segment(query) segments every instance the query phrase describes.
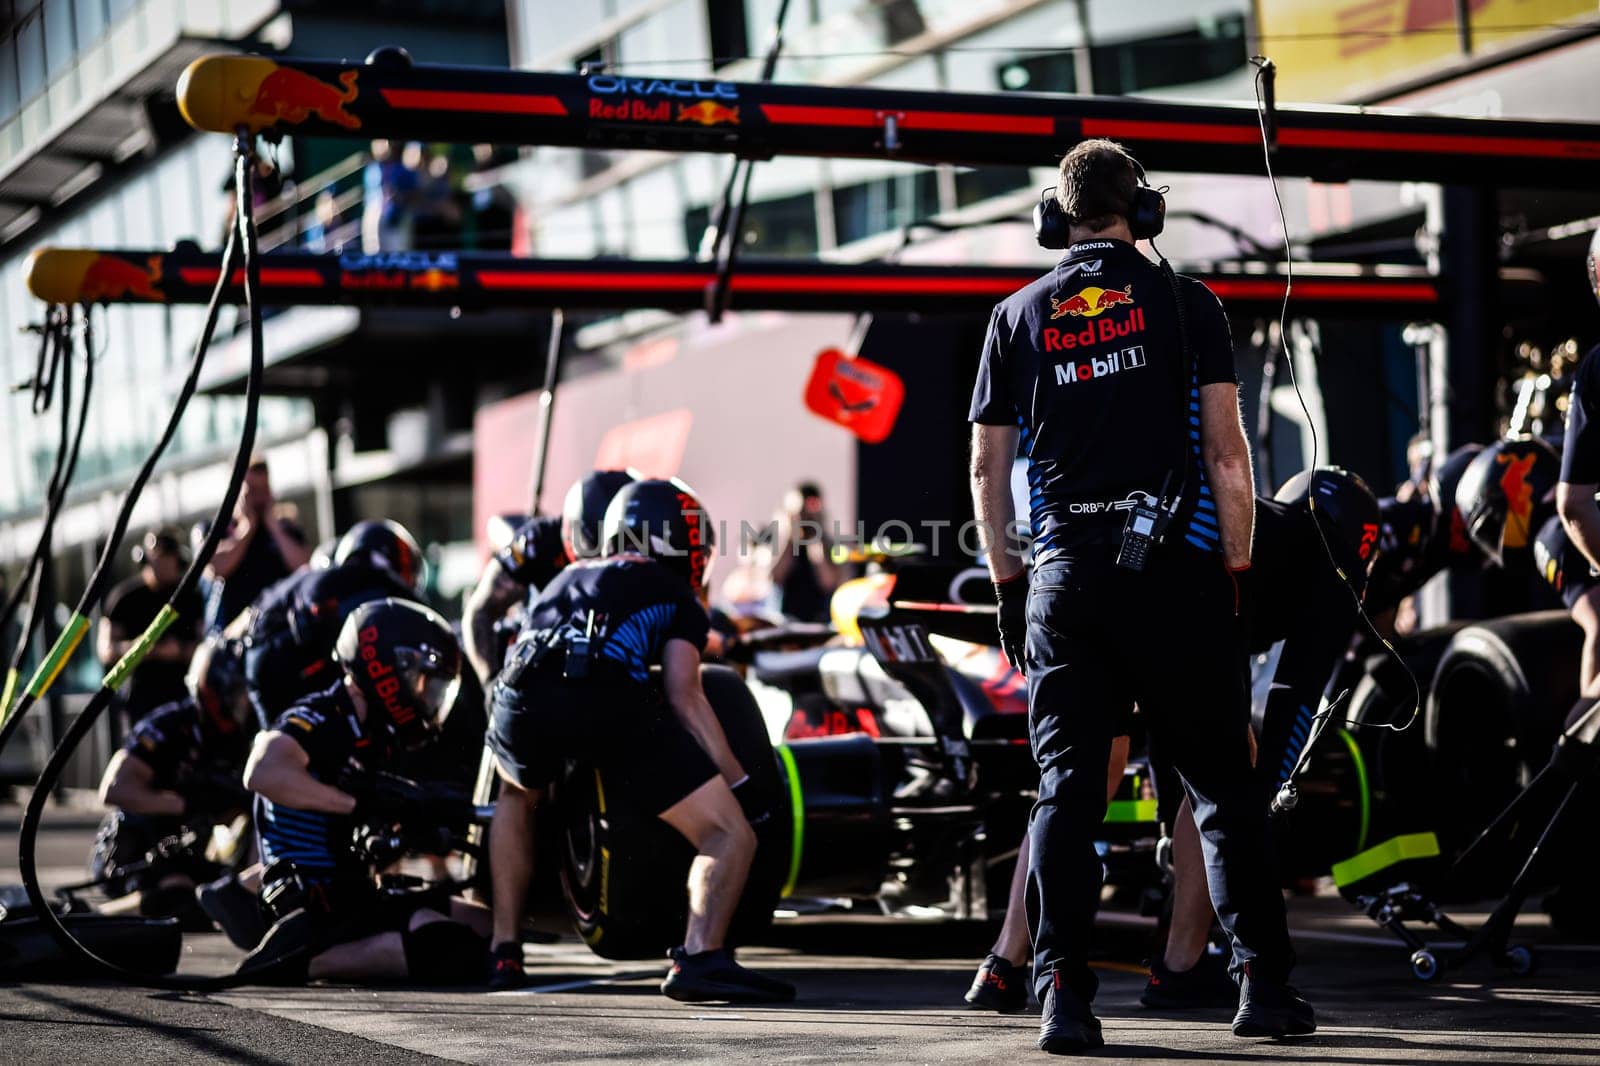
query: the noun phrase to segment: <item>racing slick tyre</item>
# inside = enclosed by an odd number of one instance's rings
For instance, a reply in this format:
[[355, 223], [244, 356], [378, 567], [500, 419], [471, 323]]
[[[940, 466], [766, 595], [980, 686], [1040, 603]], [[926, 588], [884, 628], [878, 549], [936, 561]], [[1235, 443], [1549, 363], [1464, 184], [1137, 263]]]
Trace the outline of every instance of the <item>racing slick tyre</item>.
[[[593, 765], [576, 762], [570, 765], [555, 795], [556, 823], [562, 839], [561, 882], [566, 909], [577, 931], [596, 954], [613, 959], [659, 958], [683, 939], [687, 910], [686, 878], [694, 850], [677, 832], [632, 802], [627, 778]], [[733, 752], [751, 779], [746, 786], [760, 809], [771, 812], [757, 827], [757, 851], [730, 933], [730, 944], [747, 943], [766, 932], [790, 868], [793, 822], [788, 783], [755, 700], [737, 674], [724, 666], [705, 666], [702, 673], [703, 686]]]
[[1453, 855], [1473, 839], [1547, 761], [1567, 710], [1576, 699], [1578, 663], [1583, 633], [1564, 611], [1547, 611], [1500, 618], [1465, 627], [1454, 636], [1439, 662], [1426, 703], [1424, 731], [1432, 776], [1440, 789], [1436, 828], [1444, 854]]

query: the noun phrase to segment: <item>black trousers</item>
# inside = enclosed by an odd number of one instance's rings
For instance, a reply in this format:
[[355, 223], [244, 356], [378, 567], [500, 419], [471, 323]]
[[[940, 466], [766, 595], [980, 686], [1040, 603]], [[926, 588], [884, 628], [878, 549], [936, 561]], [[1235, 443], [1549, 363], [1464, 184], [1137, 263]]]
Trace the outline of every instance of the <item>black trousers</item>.
[[1034, 573], [1028, 607], [1027, 660], [1032, 748], [1042, 779], [1030, 826], [1031, 851], [1026, 898], [1039, 990], [1055, 979], [1089, 1001], [1098, 985], [1086, 961], [1103, 874], [1094, 845], [1106, 812], [1105, 773], [1120, 708], [1137, 700], [1154, 744], [1172, 761], [1189, 796], [1200, 833], [1213, 905], [1233, 947], [1235, 969], [1250, 964], [1257, 980], [1283, 981], [1294, 964], [1283, 903], [1269, 851], [1265, 808], [1249, 755], [1249, 704], [1245, 656], [1234, 609], [1233, 585], [1218, 556], [1171, 543], [1157, 550], [1146, 572], [1133, 573], [1114, 567], [1114, 548], [1091, 548], [1041, 564]]

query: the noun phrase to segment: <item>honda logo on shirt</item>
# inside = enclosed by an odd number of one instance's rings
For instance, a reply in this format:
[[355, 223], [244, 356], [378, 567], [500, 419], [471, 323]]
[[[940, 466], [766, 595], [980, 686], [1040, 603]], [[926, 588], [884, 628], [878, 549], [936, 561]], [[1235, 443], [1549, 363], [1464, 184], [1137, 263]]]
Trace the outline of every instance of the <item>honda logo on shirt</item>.
[[1057, 385], [1064, 385], [1101, 378], [1123, 371], [1146, 366], [1146, 356], [1142, 346], [1134, 346], [1113, 352], [1102, 358], [1094, 357], [1082, 362], [1072, 362], [1054, 367]]

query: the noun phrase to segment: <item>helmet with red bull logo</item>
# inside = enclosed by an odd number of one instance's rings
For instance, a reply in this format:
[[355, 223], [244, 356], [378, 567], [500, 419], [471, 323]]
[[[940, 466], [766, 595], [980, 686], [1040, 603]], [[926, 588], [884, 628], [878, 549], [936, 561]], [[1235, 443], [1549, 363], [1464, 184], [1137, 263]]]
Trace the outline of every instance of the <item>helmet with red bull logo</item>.
[[1554, 489], [1560, 474], [1560, 457], [1551, 445], [1541, 439], [1502, 440], [1483, 449], [1465, 468], [1455, 493], [1455, 502], [1461, 513], [1467, 535], [1497, 566], [1504, 566], [1507, 553], [1529, 551], [1538, 526], [1552, 509]]
[[346, 618], [335, 645], [335, 658], [366, 701], [368, 719], [387, 729], [397, 746], [411, 751], [423, 747], [439, 733], [459, 689], [462, 658], [458, 643], [444, 619], [425, 606], [388, 597], [361, 605]]
[[1274, 496], [1277, 501], [1293, 504], [1308, 502], [1308, 509], [1320, 526], [1324, 541], [1339, 567], [1361, 589], [1370, 566], [1376, 558], [1381, 530], [1380, 508], [1377, 498], [1362, 478], [1352, 472], [1336, 467], [1320, 467], [1296, 474], [1283, 484]]
[[698, 594], [707, 587], [715, 539], [710, 520], [698, 497], [689, 486], [674, 478], [670, 480], [653, 479], [636, 481], [622, 488], [607, 507], [602, 534], [604, 554], [610, 556], [627, 553], [638, 553], [652, 558], [683, 576]]
[[387, 570], [401, 583], [413, 589], [420, 587], [423, 567], [421, 550], [414, 538], [402, 525], [391, 520], [365, 520], [355, 524], [339, 540], [333, 554], [333, 565], [342, 565], [354, 561]]

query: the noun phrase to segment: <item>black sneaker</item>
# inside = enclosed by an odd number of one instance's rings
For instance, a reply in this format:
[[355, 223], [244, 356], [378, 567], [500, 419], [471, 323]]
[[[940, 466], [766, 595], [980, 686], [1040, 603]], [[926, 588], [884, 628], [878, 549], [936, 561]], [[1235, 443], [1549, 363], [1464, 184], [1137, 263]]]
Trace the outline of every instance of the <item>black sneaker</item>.
[[225, 934], [233, 945], [249, 952], [259, 943], [266, 931], [266, 925], [257, 896], [249, 891], [231, 874], [195, 889], [195, 898], [200, 908]]
[[1277, 1037], [1309, 1035], [1316, 1030], [1315, 1012], [1309, 1003], [1287, 984], [1253, 980], [1248, 963], [1240, 979], [1238, 1009], [1232, 1024], [1232, 1032], [1239, 1037]]
[[1023, 969], [1012, 964], [1002, 956], [989, 954], [980, 966], [964, 999], [971, 1006], [1003, 1013], [1014, 1013], [1027, 1008], [1028, 996]]
[[306, 983], [311, 959], [317, 952], [319, 925], [316, 915], [301, 908], [275, 922], [255, 948], [241, 963], [238, 972], [248, 983], [267, 985], [297, 985]]
[[523, 988], [527, 983], [527, 977], [524, 966], [523, 947], [521, 941], [501, 943], [491, 950], [489, 960], [489, 975], [488, 982], [490, 990], [497, 991]]
[[1150, 977], [1139, 1001], [1145, 1006], [1152, 1009], [1177, 1011], [1195, 1009], [1236, 1007], [1239, 1000], [1239, 988], [1228, 974], [1222, 956], [1202, 955], [1194, 967], [1184, 971], [1170, 971], [1159, 959], [1152, 964]]
[[1086, 1002], [1061, 982], [1059, 972], [1051, 973], [1051, 980], [1045, 985], [1041, 994], [1041, 1027], [1038, 1042], [1039, 1049], [1051, 1054], [1067, 1055], [1104, 1047], [1101, 1025]]
[[672, 965], [661, 986], [661, 992], [669, 998], [682, 1002], [721, 1002], [747, 1004], [789, 1002], [795, 998], [795, 988], [788, 983], [758, 974], [741, 966], [727, 949], [713, 950], [690, 955], [681, 945], [669, 953]]

